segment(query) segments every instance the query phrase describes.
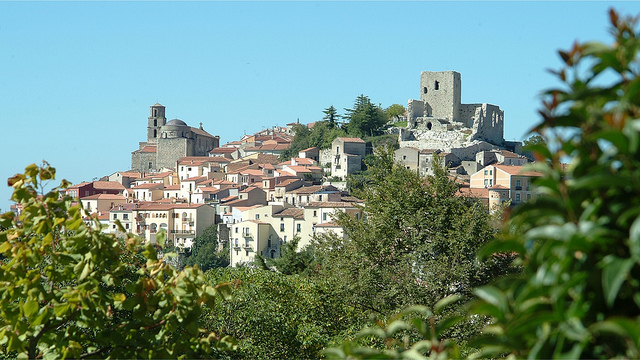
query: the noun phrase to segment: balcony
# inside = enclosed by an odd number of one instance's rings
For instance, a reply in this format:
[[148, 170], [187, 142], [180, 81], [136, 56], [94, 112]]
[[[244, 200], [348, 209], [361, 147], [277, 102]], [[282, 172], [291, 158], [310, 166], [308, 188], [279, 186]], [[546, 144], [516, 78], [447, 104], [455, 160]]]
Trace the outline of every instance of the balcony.
[[515, 189], [517, 191], [522, 190], [522, 186], [516, 186]]

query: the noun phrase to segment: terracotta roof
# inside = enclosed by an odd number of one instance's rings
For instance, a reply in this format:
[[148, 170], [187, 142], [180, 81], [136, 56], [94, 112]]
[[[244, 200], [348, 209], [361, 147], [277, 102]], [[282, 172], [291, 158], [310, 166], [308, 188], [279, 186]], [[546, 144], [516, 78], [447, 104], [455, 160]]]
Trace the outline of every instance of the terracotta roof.
[[350, 142], [361, 143], [365, 143], [365, 141], [359, 138], [345, 137], [339, 137], [337, 138], [341, 140], [344, 142]]
[[124, 172], [119, 172], [119, 174], [123, 177], [127, 177], [138, 178], [142, 176], [142, 173], [134, 171], [126, 171]]
[[322, 223], [320, 224], [316, 224], [315, 227], [338, 227], [336, 228], [342, 227], [335, 222], [331, 221], [331, 222]]
[[181, 182], [195, 182], [197, 183], [209, 180], [206, 176], [197, 176], [199, 177], [194, 177], [186, 179], [181, 180]]
[[169, 190], [169, 191], [172, 190], [178, 190], [180, 189], [180, 185], [178, 184], [173, 184], [175, 185], [165, 186], [164, 190], [166, 191]]
[[191, 131], [197, 134], [197, 135], [209, 137], [214, 138], [216, 137], [210, 134], [206, 131], [203, 129], [192, 127], [191, 126]]
[[523, 166], [505, 165], [491, 165], [496, 168], [501, 170], [511, 175], [527, 176], [538, 177], [542, 176], [542, 173], [535, 171], [528, 170], [528, 167]]
[[351, 202], [330, 202], [326, 201], [324, 202], [312, 202], [307, 205], [307, 207], [331, 208], [346, 208], [348, 207], [353, 208], [357, 208], [359, 205], [355, 203]]
[[500, 150], [496, 152], [498, 153], [505, 157], [510, 158], [520, 158], [524, 156], [522, 156], [506, 150]]
[[490, 186], [489, 190], [509, 190], [509, 188], [505, 186], [501, 185], [495, 185], [491, 187]]
[[240, 174], [245, 175], [249, 175], [262, 176], [263, 174], [262, 170], [252, 169], [241, 170]]
[[212, 154], [217, 153], [221, 153], [228, 154], [237, 151], [237, 148], [233, 147], [217, 147], [219, 148], [215, 148], [208, 153]]
[[[308, 158], [295, 158], [297, 165], [313, 165], [317, 162], [315, 160]], [[290, 160], [283, 162], [282, 162], [277, 165], [282, 166], [287, 165], [291, 165], [293, 159], [290, 159]]]
[[312, 147], [299, 151], [302, 152], [308, 152], [313, 150], [318, 151], [320, 150], [316, 147]]
[[288, 179], [283, 181], [275, 185], [277, 187], [282, 187], [287, 186], [293, 183], [297, 182], [301, 182], [301, 180], [297, 178], [290, 178]]
[[304, 218], [304, 211], [303, 209], [295, 208], [286, 208], [277, 213], [273, 214], [273, 217], [294, 217], [292, 218], [299, 219]]
[[251, 147], [246, 148], [245, 150], [248, 151], [280, 151], [288, 149], [291, 145], [289, 143], [285, 143], [283, 144], [280, 143], [276, 144], [269, 144]]
[[82, 200], [119, 200], [126, 201], [126, 199], [123, 195], [109, 194], [94, 194], [96, 195], [92, 195], [80, 198]]
[[178, 165], [201, 165], [208, 162], [217, 162], [214, 160], [212, 160], [216, 157], [202, 156], [186, 156], [188, 157], [183, 157], [177, 160]]
[[139, 150], [140, 152], [149, 153], [156, 153], [157, 151], [157, 146], [152, 146], [148, 145]]
[[99, 190], [97, 189], [108, 190], [124, 190], [125, 188], [121, 183], [113, 181], [94, 181], [93, 184], [94, 189]]
[[314, 185], [312, 186], [305, 186], [289, 191], [290, 194], [312, 194], [317, 192], [321, 190], [323, 186], [319, 185]]
[[489, 198], [489, 189], [485, 188], [477, 188], [461, 187], [458, 194], [456, 195], [465, 196], [466, 196], [478, 198]]
[[276, 155], [270, 154], [265, 154], [259, 153], [256, 159], [256, 162], [260, 164], [278, 164], [280, 158]]
[[164, 188], [164, 184], [160, 183], [143, 183], [145, 184], [141, 184], [132, 188], [133, 190], [142, 189], [162, 189]]

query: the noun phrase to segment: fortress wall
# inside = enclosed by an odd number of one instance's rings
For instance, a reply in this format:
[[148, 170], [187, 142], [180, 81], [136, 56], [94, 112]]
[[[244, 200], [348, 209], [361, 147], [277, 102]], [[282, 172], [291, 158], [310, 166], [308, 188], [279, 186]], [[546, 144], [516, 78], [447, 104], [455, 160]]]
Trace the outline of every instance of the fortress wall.
[[461, 78], [459, 73], [454, 71], [447, 71], [437, 72], [423, 71], [421, 74], [421, 95], [420, 99], [426, 104], [426, 115], [441, 119], [445, 119], [451, 121], [457, 121], [461, 100]]
[[482, 106], [481, 116], [475, 119], [473, 127], [476, 138], [488, 141], [497, 144], [502, 144], [504, 141], [504, 113], [498, 106], [484, 103]]
[[494, 149], [498, 149], [498, 147], [485, 141], [482, 141], [469, 146], [463, 147], [451, 148], [449, 152], [459, 157], [463, 161], [476, 161], [476, 153], [481, 151], [485, 151]]

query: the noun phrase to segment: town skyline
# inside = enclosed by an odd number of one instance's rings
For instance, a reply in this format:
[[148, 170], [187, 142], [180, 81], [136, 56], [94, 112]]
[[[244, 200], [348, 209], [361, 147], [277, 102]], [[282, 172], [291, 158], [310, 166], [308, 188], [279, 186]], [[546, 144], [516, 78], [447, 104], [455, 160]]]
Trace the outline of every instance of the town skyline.
[[[0, 3], [0, 39], [5, 45], [0, 75], [5, 134], [1, 150], [5, 154], [0, 173], [5, 180], [29, 164], [45, 160], [58, 169], [56, 184], [64, 177], [74, 184], [129, 169], [131, 153], [143, 139], [150, 105], [158, 102], [167, 107], [167, 119], [177, 118], [196, 128], [202, 121], [204, 129], [225, 143], [266, 128], [298, 121], [304, 124], [322, 119], [322, 110], [332, 105], [342, 114], [361, 93], [385, 107], [396, 103], [404, 105], [419, 94], [418, 74], [422, 71], [456, 70], [463, 74], [463, 103], [486, 102], [500, 106], [505, 112], [505, 140], [522, 140], [538, 119], [539, 93], [555, 84], [546, 69], [559, 65], [557, 51], [575, 40], [575, 34], [588, 39], [606, 39], [607, 8], [615, 7], [622, 13], [639, 13], [640, 5], [630, 2], [494, 2], [402, 2], [289, 2], [119, 3], [4, 3]], [[9, 211], [11, 189], [5, 186], [0, 191], [0, 210]]]

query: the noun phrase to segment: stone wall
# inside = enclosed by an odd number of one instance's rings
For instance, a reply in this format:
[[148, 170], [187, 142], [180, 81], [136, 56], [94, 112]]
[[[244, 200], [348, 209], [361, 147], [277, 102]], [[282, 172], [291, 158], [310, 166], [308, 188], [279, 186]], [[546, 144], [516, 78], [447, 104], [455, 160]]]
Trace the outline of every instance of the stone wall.
[[461, 99], [461, 78], [459, 73], [454, 71], [443, 71], [439, 72], [423, 71], [421, 74], [421, 93], [420, 100], [424, 102], [425, 106], [424, 116], [426, 116], [453, 121], [457, 121]]
[[[132, 152], [132, 158], [131, 169], [135, 171], [145, 172], [149, 172], [149, 171], [158, 169], [156, 162], [156, 153], [152, 152], [141, 152], [140, 150]], [[148, 165], [151, 164], [151, 167]]]
[[192, 144], [193, 140], [182, 138], [163, 138], [158, 140], [157, 164], [158, 168], [164, 167], [175, 168], [177, 160], [185, 156], [191, 156], [190, 151], [189, 150], [193, 148]]

